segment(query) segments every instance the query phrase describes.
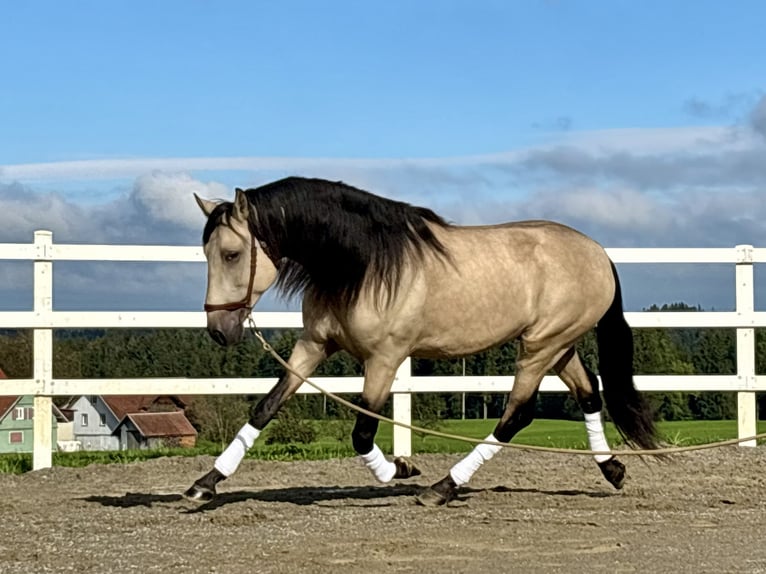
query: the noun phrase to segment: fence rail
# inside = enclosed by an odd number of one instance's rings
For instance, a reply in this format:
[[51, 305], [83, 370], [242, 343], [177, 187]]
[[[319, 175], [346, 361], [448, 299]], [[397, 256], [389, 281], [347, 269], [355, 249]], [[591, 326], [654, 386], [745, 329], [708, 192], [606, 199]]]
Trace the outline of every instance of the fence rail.
[[[213, 378], [69, 379], [53, 378], [52, 333], [54, 329], [89, 328], [202, 328], [207, 323], [204, 312], [131, 312], [57, 311], [53, 310], [53, 262], [59, 261], [205, 262], [201, 247], [171, 246], [134, 246], [54, 244], [50, 231], [36, 231], [34, 243], [0, 244], [0, 260], [34, 261], [34, 302], [32, 311], [0, 311], [0, 329], [32, 329], [34, 333], [33, 379], [5, 379], [0, 387], [1, 395], [35, 395], [33, 468], [38, 469], [52, 466], [51, 397], [60, 395], [137, 394], [263, 394], [277, 381], [271, 378]], [[736, 375], [684, 375], [636, 376], [636, 386], [643, 391], [736, 391], [738, 395], [738, 434], [741, 439], [756, 434], [756, 392], [766, 391], [766, 376], [757, 376], [755, 369], [755, 328], [766, 328], [766, 312], [755, 312], [753, 263], [766, 263], [766, 249], [740, 244], [733, 248], [668, 248], [606, 249], [615, 263], [722, 263], [735, 265], [736, 309], [731, 312], [655, 312], [625, 313], [631, 327], [686, 328], [736, 328], [737, 354]], [[484, 376], [414, 377], [408, 359], [398, 371], [393, 387], [394, 420], [411, 423], [411, 392], [471, 392], [494, 393], [509, 391], [514, 383], [512, 376]], [[255, 312], [254, 317], [260, 328], [301, 328], [301, 315], [297, 312]], [[337, 393], [359, 393], [363, 380], [358, 377], [317, 377], [316, 381], [328, 390]], [[406, 429], [394, 427], [394, 453], [407, 456], [411, 451], [411, 433]], [[567, 390], [556, 377], [546, 377], [541, 387], [542, 392]], [[307, 384], [298, 392], [315, 393]], [[752, 440], [744, 446], [755, 446]]]

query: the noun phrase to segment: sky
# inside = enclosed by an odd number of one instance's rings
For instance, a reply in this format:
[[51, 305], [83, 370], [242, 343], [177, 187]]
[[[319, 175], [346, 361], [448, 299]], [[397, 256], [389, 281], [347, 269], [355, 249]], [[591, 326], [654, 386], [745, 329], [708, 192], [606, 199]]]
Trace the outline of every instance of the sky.
[[[759, 1], [513, 1], [391, 0], [384, 2], [286, 0], [282, 1], [47, 1], [3, 2], [0, 24], [0, 242], [31, 242], [35, 229], [51, 229], [55, 243], [199, 245], [204, 219], [191, 194], [230, 200], [234, 187], [254, 187], [291, 174], [340, 180], [378, 194], [432, 208], [454, 223], [472, 225], [523, 219], [552, 219], [577, 227], [607, 247], [766, 247], [766, 62], [763, 35], [766, 5]], [[55, 263], [54, 309], [200, 309], [205, 289], [205, 264]], [[709, 308], [732, 309], [735, 300], [732, 266], [619, 266], [629, 310], [678, 301]], [[0, 260], [0, 309], [31, 308], [32, 265]], [[756, 265], [756, 306], [766, 308], [766, 273]], [[259, 309], [297, 308], [297, 303], [266, 298]]]

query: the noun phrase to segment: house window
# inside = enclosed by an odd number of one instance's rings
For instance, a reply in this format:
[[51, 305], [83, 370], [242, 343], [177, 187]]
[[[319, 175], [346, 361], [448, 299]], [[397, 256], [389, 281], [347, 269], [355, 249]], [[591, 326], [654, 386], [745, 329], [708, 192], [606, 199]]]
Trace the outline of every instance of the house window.
[[9, 440], [10, 444], [16, 444], [23, 443], [23, 431], [13, 431], [9, 433]]
[[15, 407], [13, 412], [12, 419], [13, 420], [24, 420], [25, 418], [25, 411], [24, 407]]
[[99, 425], [102, 427], [106, 426], [106, 415], [102, 413], [99, 416]]
[[88, 414], [86, 413], [82, 413], [81, 416], [81, 426], [83, 427], [87, 427], [88, 425]]

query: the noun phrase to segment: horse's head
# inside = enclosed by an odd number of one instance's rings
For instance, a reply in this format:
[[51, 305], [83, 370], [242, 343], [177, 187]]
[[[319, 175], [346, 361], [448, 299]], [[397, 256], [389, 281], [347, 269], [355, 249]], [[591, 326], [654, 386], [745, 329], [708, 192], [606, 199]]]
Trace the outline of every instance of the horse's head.
[[204, 308], [207, 313], [207, 326], [210, 336], [221, 345], [226, 346], [240, 341], [244, 331], [243, 323], [260, 297], [274, 282], [277, 276], [277, 268], [264, 251], [258, 239], [253, 235], [249, 224], [250, 206], [245, 192], [237, 188], [234, 202], [216, 202], [194, 197], [208, 220], [203, 236], [204, 250], [208, 264], [208, 282]]

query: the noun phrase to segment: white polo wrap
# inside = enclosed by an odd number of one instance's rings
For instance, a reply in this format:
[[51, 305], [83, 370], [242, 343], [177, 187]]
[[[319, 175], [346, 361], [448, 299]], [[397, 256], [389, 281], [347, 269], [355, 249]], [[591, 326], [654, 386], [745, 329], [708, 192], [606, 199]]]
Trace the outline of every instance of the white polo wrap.
[[214, 468], [227, 477], [234, 473], [247, 452], [252, 446], [259, 435], [260, 431], [249, 424], [245, 424], [239, 431], [234, 439], [215, 461]]
[[[480, 468], [483, 463], [489, 460], [498, 452], [503, 448], [499, 445], [482, 444], [477, 445], [469, 454], [452, 467], [450, 474], [454, 482], [459, 486], [463, 485], [469, 482], [474, 473]], [[485, 440], [495, 442], [500, 442], [495, 438], [494, 434], [490, 434]]]
[[368, 453], [360, 456], [361, 459], [379, 482], [386, 483], [392, 480], [396, 472], [396, 465], [392, 462], [387, 461], [380, 448], [374, 443], [372, 450]]
[[[600, 411], [595, 413], [587, 413], [584, 415], [586, 428], [590, 449], [594, 451], [609, 451], [610, 449], [606, 439]], [[602, 462], [611, 458], [611, 455], [594, 455], [594, 459], [598, 462]]]

